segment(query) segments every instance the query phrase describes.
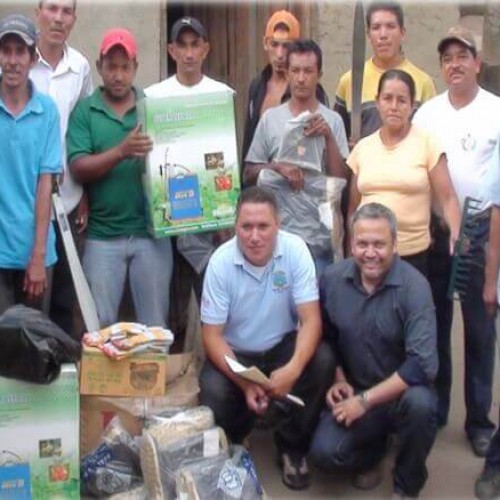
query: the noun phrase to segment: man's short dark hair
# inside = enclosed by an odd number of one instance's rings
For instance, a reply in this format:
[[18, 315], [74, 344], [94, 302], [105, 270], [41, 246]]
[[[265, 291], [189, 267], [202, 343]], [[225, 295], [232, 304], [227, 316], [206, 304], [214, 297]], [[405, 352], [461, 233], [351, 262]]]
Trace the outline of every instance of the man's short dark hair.
[[288, 49], [287, 60], [287, 65], [289, 67], [290, 57], [293, 53], [298, 54], [314, 53], [316, 55], [316, 59], [318, 72], [322, 72], [322, 51], [317, 43], [310, 39], [303, 40], [298, 40], [291, 43]]
[[382, 204], [374, 202], [363, 205], [357, 209], [351, 217], [349, 225], [350, 234], [353, 235], [353, 229], [356, 222], [367, 219], [370, 220], [385, 219], [388, 223], [393, 241], [396, 241], [397, 235], [397, 221], [395, 215], [389, 208]]
[[392, 2], [390, 1], [386, 2], [383, 1], [379, 2], [373, 2], [369, 4], [366, 14], [366, 24], [369, 29], [371, 25], [371, 18], [374, 13], [380, 11], [388, 11], [394, 14], [397, 19], [398, 24], [400, 28], [404, 28], [404, 16], [403, 11], [401, 5], [397, 2]]
[[278, 217], [279, 213], [279, 209], [277, 200], [272, 190], [271, 189], [258, 186], [253, 186], [243, 189], [236, 205], [236, 218], [238, 218], [241, 210], [242, 205], [249, 203], [259, 203], [268, 204], [271, 208], [275, 216]]

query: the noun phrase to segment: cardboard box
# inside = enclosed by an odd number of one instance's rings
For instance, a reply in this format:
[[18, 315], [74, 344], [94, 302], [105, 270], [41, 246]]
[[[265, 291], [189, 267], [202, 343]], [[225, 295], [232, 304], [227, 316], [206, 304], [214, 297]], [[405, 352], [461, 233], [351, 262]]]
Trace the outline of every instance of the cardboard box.
[[143, 181], [147, 200], [150, 233], [156, 237], [160, 237], [215, 230], [234, 226], [236, 204], [240, 191], [239, 165], [236, 138], [234, 103], [234, 93], [230, 91], [195, 95], [187, 95], [162, 98], [145, 98], [138, 106], [139, 120], [143, 125], [143, 129], [152, 139], [155, 146], [147, 158]]
[[0, 377], [0, 499], [80, 499], [79, 430], [79, 402], [77, 367], [69, 365], [63, 365], [60, 377], [48, 385], [39, 385]]
[[147, 353], [139, 353], [127, 358], [118, 361], [108, 357], [96, 348], [84, 346], [82, 353], [80, 380], [80, 394], [87, 395], [126, 396], [160, 396], [165, 394], [166, 368], [167, 355], [163, 354]]
[[92, 451], [97, 445], [106, 426], [114, 416], [118, 415], [125, 429], [132, 435], [137, 435], [141, 434], [146, 417], [158, 413], [169, 407], [178, 407], [193, 406], [197, 404], [199, 387], [195, 364], [195, 359], [192, 353], [168, 355], [166, 382], [166, 395], [159, 397], [140, 398], [110, 397], [82, 395], [81, 400], [80, 423], [80, 439], [82, 456]]

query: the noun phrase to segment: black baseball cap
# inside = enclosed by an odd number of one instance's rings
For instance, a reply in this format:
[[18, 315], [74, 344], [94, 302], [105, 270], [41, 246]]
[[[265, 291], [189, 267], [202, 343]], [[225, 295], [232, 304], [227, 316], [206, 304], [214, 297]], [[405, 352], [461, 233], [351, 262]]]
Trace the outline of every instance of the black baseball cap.
[[184, 30], [188, 30], [192, 31], [205, 40], [207, 40], [207, 33], [205, 28], [200, 21], [195, 18], [188, 16], [179, 19], [175, 22], [172, 28], [171, 33], [171, 42], [177, 41], [180, 35]]

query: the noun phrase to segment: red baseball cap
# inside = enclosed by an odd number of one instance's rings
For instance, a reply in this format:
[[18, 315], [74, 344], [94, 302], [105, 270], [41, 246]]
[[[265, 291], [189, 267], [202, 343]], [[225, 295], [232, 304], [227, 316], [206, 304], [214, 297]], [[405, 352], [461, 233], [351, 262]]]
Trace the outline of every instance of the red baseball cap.
[[101, 42], [99, 51], [100, 55], [106, 55], [110, 49], [118, 45], [124, 48], [130, 58], [135, 58], [137, 54], [137, 45], [134, 37], [130, 31], [122, 28], [113, 28], [106, 31]]

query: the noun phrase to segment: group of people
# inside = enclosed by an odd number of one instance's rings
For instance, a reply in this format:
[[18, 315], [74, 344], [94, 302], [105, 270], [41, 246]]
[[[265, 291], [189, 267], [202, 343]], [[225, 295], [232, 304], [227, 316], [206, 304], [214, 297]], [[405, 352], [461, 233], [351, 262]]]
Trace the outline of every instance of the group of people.
[[[438, 42], [438, 61], [447, 90], [437, 97], [432, 79], [403, 56], [405, 29], [402, 7], [395, 2], [373, 2], [366, 11], [366, 32], [374, 54], [365, 62], [362, 95], [362, 140], [350, 141], [351, 71], [341, 77], [332, 111], [321, 83], [322, 51], [314, 41], [301, 39], [299, 21], [288, 11], [277, 11], [268, 20], [262, 44], [270, 62], [250, 85], [243, 146], [242, 191], [236, 210], [235, 234], [211, 233], [199, 236], [212, 248], [207, 266], [192, 272], [193, 285], [199, 292], [205, 361], [200, 377], [201, 401], [213, 409], [216, 421], [234, 442], [244, 442], [258, 416], [274, 411], [280, 420], [275, 435], [284, 484], [293, 489], [305, 489], [311, 482], [306, 456], [323, 469], [353, 471], [353, 485], [363, 489], [374, 488], [381, 480], [380, 464], [392, 433], [397, 433], [399, 444], [393, 476], [395, 497], [417, 496], [427, 480], [426, 462], [439, 428], [447, 424], [450, 403], [452, 302], [447, 295], [453, 249], [460, 236], [461, 215], [467, 196], [483, 201], [477, 229], [483, 239], [477, 265], [486, 272], [473, 272], [461, 298], [465, 344], [465, 431], [475, 454], [487, 460], [475, 487], [478, 498], [492, 498], [500, 493], [500, 435], [490, 418], [494, 364], [496, 288], [500, 257], [500, 99], [478, 86], [480, 60], [474, 36], [464, 28], [453, 28]], [[5, 176], [0, 186], [0, 313], [18, 301], [41, 307], [64, 331], [77, 336], [73, 322], [75, 295], [60, 234], [50, 219], [50, 199], [55, 177], [76, 239], [83, 243], [83, 265], [102, 327], [116, 322], [127, 278], [138, 322], [167, 327], [173, 261], [171, 238], [154, 239], [147, 233], [141, 175], [144, 159], [154, 146], [137, 121], [137, 103], [141, 98], [216, 92], [229, 87], [203, 74], [202, 65], [210, 49], [207, 30], [196, 18], [184, 17], [173, 23], [167, 50], [176, 64], [176, 74], [143, 90], [133, 85], [138, 67], [138, 47], [132, 32], [118, 27], [103, 34], [96, 65], [102, 83], [94, 90], [88, 60], [66, 42], [76, 20], [76, 0], [41, 0], [35, 11], [36, 23], [16, 13], [0, 20], [0, 129], [6, 139], [0, 157]], [[323, 156], [317, 174], [348, 181], [347, 234], [351, 256], [332, 265], [330, 256], [315, 254], [305, 240], [280, 225], [280, 208], [272, 191], [258, 185], [261, 172], [270, 170], [282, 177], [293, 192], [303, 191], [310, 172], [277, 157], [287, 122], [308, 111], [303, 136], [317, 139]], [[271, 381], [258, 385], [236, 375], [227, 363], [226, 356], [260, 368]], [[189, 260], [190, 238], [185, 236], [179, 248]]]

